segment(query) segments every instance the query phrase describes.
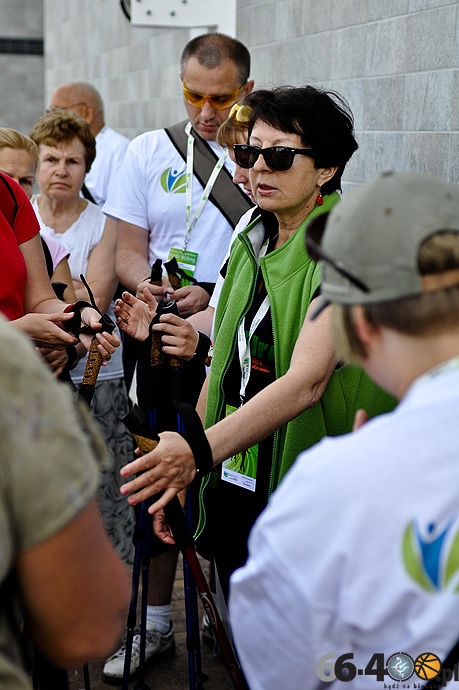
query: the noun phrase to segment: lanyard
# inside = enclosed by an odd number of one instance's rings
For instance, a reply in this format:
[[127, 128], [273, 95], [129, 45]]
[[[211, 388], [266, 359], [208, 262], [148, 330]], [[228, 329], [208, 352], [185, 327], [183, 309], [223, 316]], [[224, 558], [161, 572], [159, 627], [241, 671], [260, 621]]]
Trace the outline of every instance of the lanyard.
[[[255, 331], [269, 310], [270, 304], [269, 296], [267, 294], [256, 313], [249, 329], [248, 337], [246, 339], [245, 330], [245, 319], [243, 318], [238, 328], [237, 338], [239, 358], [241, 373], [240, 398], [241, 406], [244, 402], [246, 389], [250, 378], [251, 370], [251, 360], [250, 345], [251, 339]], [[265, 255], [268, 247], [269, 240], [266, 240], [260, 252], [259, 258]]]
[[200, 200], [193, 216], [192, 215], [192, 194], [193, 174], [194, 152], [194, 138], [191, 132], [191, 123], [189, 122], [184, 130], [188, 134], [187, 150], [186, 173], [186, 233], [184, 243], [184, 249], [186, 251], [190, 235], [195, 225], [201, 214], [211, 192], [218, 175], [220, 172], [228, 155], [226, 151], [221, 155], [214, 168], [209, 178]]

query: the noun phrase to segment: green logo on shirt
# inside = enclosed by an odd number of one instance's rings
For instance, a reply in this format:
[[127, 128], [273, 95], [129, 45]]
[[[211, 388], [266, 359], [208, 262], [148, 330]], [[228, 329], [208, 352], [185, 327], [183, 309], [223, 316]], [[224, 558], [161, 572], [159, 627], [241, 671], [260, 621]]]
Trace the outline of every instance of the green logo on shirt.
[[429, 525], [424, 536], [415, 521], [411, 521], [405, 529], [403, 540], [403, 560], [405, 568], [412, 579], [417, 582], [420, 587], [429, 592], [449, 590], [459, 593], [459, 528], [456, 522], [452, 521], [442, 530], [437, 529], [436, 524]]
[[176, 170], [172, 168], [167, 168], [163, 173], [161, 177], [161, 186], [163, 190], [167, 193], [185, 193], [186, 187], [186, 172]]

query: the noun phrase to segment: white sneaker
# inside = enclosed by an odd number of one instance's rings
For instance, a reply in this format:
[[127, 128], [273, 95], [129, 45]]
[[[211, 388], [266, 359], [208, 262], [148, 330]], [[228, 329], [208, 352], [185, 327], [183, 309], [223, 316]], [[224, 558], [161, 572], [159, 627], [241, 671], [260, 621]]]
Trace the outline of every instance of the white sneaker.
[[[145, 663], [154, 660], [159, 659], [174, 653], [175, 649], [175, 641], [173, 627], [171, 622], [168, 632], [163, 634], [154, 629], [147, 629], [146, 634]], [[126, 641], [124, 641], [120, 648], [111, 656], [107, 660], [103, 668], [102, 679], [105, 683], [112, 684], [121, 684], [123, 678], [124, 670], [126, 647]], [[130, 669], [130, 678], [136, 675], [139, 669], [140, 653], [140, 629], [136, 628], [134, 632], [132, 647]]]

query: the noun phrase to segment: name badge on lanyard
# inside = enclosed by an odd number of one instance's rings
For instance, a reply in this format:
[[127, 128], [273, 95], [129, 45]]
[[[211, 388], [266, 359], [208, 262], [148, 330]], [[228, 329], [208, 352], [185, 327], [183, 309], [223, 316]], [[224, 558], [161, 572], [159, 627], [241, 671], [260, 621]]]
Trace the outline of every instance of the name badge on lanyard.
[[[246, 450], [236, 454], [222, 463], [221, 478], [224, 481], [253, 492], [256, 490], [256, 479], [258, 459], [258, 443]], [[258, 309], [251, 323], [247, 338], [245, 330], [245, 319], [243, 318], [239, 326], [237, 336], [239, 360], [241, 373], [240, 396], [240, 405], [244, 405], [246, 389], [251, 375], [251, 360], [250, 343], [253, 335], [261, 322], [265, 317], [270, 307], [269, 295], [266, 296]], [[226, 417], [237, 409], [226, 404]], [[267, 245], [263, 249], [265, 253]]]

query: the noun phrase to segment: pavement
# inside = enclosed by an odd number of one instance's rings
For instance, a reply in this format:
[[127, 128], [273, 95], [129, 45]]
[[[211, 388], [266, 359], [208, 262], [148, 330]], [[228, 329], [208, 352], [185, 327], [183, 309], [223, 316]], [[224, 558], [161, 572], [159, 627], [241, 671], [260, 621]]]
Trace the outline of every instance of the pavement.
[[[186, 648], [186, 620], [184, 595], [183, 568], [181, 558], [178, 564], [174, 587], [172, 605], [172, 618], [175, 632], [176, 646], [175, 654], [147, 666], [145, 677], [145, 684], [141, 686], [141, 690], [186, 690], [190, 687], [188, 669], [188, 654]], [[201, 690], [232, 690], [233, 686], [227, 669], [220, 656], [215, 657], [212, 651], [204, 643], [201, 647], [202, 671], [209, 678], [202, 683]], [[69, 690], [108, 690], [116, 686], [106, 684], [102, 680], [102, 672], [104, 661], [89, 664], [90, 689], [85, 687], [82, 668], [68, 672]], [[139, 690], [135, 678], [129, 685], [129, 690]], [[202, 606], [199, 600], [199, 620], [202, 620]], [[205, 573], [206, 561], [200, 561]]]

